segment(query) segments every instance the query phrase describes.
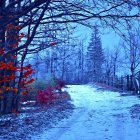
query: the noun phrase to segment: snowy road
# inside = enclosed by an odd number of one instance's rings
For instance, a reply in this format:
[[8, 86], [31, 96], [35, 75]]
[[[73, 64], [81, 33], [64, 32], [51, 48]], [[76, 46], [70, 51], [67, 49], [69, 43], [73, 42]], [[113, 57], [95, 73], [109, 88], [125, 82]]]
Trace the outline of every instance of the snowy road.
[[32, 137], [33, 140], [107, 140], [105, 139], [114, 140], [140, 140], [140, 101], [137, 97], [131, 96], [120, 96], [120, 93], [116, 92], [108, 91], [101, 90], [96, 87], [94, 87], [87, 85], [76, 85], [72, 86], [68, 86], [70, 87], [67, 89], [70, 94], [72, 98], [72, 102], [75, 106], [74, 112], [73, 113], [69, 118], [65, 119], [52, 128], [46, 130], [38, 135]]

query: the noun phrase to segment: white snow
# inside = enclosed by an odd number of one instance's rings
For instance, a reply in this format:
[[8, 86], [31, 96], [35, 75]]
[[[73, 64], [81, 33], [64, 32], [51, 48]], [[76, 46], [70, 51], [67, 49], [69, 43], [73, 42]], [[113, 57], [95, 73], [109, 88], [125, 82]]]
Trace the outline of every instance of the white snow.
[[135, 104], [139, 105], [140, 101], [137, 97], [133, 96], [128, 96], [122, 97], [119, 92], [104, 91], [90, 85], [72, 85], [68, 86], [67, 90], [70, 94], [72, 99], [72, 103], [76, 106], [75, 107], [73, 114], [69, 118], [65, 119], [58, 124], [52, 128], [44, 130], [42, 133], [32, 137], [32, 140], [107, 140], [105, 139], [114, 140], [139, 140], [140, 134], [140, 118], [132, 118], [132, 116], [130, 112], [131, 107], [135, 105]]
[[35, 103], [37, 101], [26, 101], [21, 103], [24, 105], [25, 105], [29, 103]]

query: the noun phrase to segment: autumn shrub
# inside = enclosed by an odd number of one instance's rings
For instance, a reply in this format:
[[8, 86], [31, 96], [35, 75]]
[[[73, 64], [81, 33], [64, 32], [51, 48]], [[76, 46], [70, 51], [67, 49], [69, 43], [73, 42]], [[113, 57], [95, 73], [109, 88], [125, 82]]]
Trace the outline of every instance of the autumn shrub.
[[62, 89], [65, 85], [64, 81], [63, 81], [59, 79], [53, 78], [47, 85], [46, 89], [44, 90], [42, 90], [38, 91], [37, 96], [37, 102], [40, 103], [52, 103], [57, 101], [64, 100], [68, 99], [69, 101], [70, 97], [69, 94], [66, 92], [62, 92]]
[[53, 87], [48, 87], [44, 90], [42, 90], [38, 92], [37, 101], [37, 102], [42, 103], [49, 103], [51, 101], [55, 100], [57, 98], [57, 94], [55, 94], [55, 89], [54, 91]]
[[70, 95], [65, 91], [61, 91], [63, 90], [61, 89], [65, 87], [65, 82], [63, 80], [56, 78], [53, 77], [53, 78], [48, 79], [47, 81], [40, 79], [41, 80], [37, 80], [30, 86], [32, 86], [32, 90], [27, 94], [23, 94], [21, 101], [22, 102], [30, 101], [32, 100], [36, 100], [36, 103], [52, 103], [62, 100], [60, 101], [68, 100], [70, 99]]
[[32, 88], [33, 89], [29, 91], [28, 94], [22, 94], [22, 95], [21, 99], [22, 97], [21, 102], [22, 102], [34, 100], [36, 100], [37, 92], [40, 91], [45, 90], [48, 85], [49, 84], [45, 82], [47, 81], [41, 80], [35, 80], [35, 82], [30, 85]]

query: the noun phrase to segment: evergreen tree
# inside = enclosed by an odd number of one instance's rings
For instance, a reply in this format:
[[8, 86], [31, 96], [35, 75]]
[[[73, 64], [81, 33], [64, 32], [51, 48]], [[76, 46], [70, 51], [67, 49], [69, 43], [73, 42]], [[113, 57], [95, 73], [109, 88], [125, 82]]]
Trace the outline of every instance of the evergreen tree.
[[89, 45], [87, 49], [87, 73], [89, 81], [99, 81], [101, 80], [100, 76], [101, 78], [102, 70], [102, 65], [104, 61], [104, 55], [102, 47], [101, 38], [99, 34], [98, 28], [96, 26], [93, 30], [91, 37], [91, 39]]

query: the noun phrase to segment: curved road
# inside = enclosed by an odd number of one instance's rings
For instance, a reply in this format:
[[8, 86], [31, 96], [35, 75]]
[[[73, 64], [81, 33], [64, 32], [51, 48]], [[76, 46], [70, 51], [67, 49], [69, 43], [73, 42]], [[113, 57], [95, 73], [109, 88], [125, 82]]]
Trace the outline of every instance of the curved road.
[[72, 86], [68, 86], [67, 90], [70, 94], [72, 98], [72, 102], [75, 106], [74, 112], [73, 113], [69, 118], [65, 119], [52, 128], [48, 129], [40, 134], [31, 138], [34, 140], [107, 140], [105, 139], [112, 140], [140, 140], [140, 101], [137, 97], [133, 96], [121, 96], [119, 92], [106, 91], [99, 88], [99, 87], [87, 85], [74, 85]]

